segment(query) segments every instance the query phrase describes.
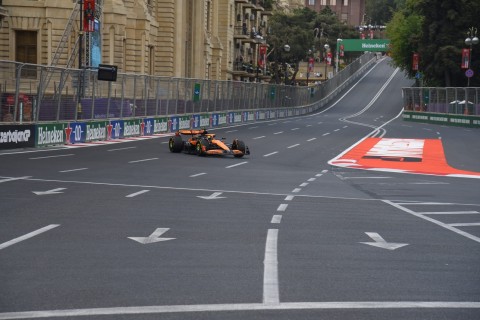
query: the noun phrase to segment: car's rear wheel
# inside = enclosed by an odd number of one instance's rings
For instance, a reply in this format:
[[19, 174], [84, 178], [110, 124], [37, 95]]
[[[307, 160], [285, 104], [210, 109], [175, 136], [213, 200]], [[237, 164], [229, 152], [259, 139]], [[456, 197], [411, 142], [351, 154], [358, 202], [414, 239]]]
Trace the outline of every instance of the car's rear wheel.
[[207, 143], [204, 139], [200, 139], [197, 141], [196, 148], [196, 152], [198, 156], [204, 156], [206, 155], [205, 150], [208, 144]]
[[171, 152], [178, 153], [182, 151], [184, 146], [184, 143], [181, 137], [179, 136], [174, 136], [170, 138], [169, 143], [169, 148]]
[[242, 152], [241, 154], [235, 154], [234, 156], [239, 158], [244, 156], [246, 152], [246, 147], [244, 142], [240, 140], [234, 140], [234, 142], [232, 144], [232, 150], [238, 150]]

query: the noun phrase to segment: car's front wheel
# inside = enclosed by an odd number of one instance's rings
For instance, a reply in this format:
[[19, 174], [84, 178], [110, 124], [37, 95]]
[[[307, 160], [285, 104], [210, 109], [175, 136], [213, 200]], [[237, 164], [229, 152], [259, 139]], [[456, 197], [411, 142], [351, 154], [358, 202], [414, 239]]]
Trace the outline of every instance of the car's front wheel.
[[171, 152], [178, 153], [182, 151], [184, 146], [184, 143], [181, 137], [179, 136], [174, 136], [170, 138], [169, 143], [169, 148]]

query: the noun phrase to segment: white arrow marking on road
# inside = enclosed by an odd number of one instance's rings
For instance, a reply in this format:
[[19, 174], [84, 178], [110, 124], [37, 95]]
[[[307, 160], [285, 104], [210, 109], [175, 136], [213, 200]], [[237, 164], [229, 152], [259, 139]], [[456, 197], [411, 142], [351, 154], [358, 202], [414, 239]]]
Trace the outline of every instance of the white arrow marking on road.
[[208, 200], [212, 200], [224, 198], [226, 197], [220, 197], [218, 196], [222, 194], [222, 192], [215, 192], [209, 196], [197, 196], [197, 197]]
[[46, 195], [57, 194], [64, 193], [60, 191], [67, 189], [65, 188], [58, 188], [54, 189], [46, 191], [32, 191], [34, 194], [39, 195]]
[[376, 242], [359, 242], [361, 243], [381, 248], [390, 250], [394, 250], [402, 247], [407, 245], [409, 244], [403, 243], [389, 243], [384, 240], [378, 233], [366, 232], [365, 232], [371, 239], [375, 241]]
[[159, 242], [164, 241], [173, 240], [177, 238], [161, 238], [161, 235], [168, 231], [171, 228], [157, 228], [150, 236], [146, 237], [127, 237], [132, 240], [133, 240], [142, 244], [147, 244]]

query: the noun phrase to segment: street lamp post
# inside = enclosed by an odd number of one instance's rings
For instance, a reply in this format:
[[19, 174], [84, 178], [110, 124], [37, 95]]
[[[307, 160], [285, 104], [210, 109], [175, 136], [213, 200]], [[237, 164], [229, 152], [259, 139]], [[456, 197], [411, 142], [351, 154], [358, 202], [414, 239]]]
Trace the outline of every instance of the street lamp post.
[[326, 81], [327, 79], [327, 56], [329, 48], [330, 48], [328, 44], [326, 44], [324, 45], [325, 51], [324, 61], [325, 65], [325, 70], [324, 77]]
[[335, 74], [338, 73], [339, 61], [339, 54], [340, 44], [343, 40], [340, 38], [337, 39], [336, 52], [336, 59], [335, 63], [336, 61], [335, 68]]
[[[472, 69], [471, 68], [472, 46], [477, 44], [479, 43], [479, 39], [477, 36], [477, 29], [473, 27], [469, 28], [469, 29], [467, 33], [467, 37], [465, 40], [465, 44], [469, 46], [468, 67], [468, 69]], [[467, 76], [467, 85], [469, 88], [470, 84], [470, 78], [471, 77]]]

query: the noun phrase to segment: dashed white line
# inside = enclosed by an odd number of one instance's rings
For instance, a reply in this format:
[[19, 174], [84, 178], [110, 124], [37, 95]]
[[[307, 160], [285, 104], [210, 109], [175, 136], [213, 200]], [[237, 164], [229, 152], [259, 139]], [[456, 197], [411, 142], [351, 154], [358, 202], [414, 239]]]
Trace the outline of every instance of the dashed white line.
[[28, 239], [45, 232], [57, 227], [61, 225], [56, 224], [52, 224], [47, 226], [19, 237], [11, 240], [4, 243], [0, 244], [0, 250], [4, 249], [10, 246], [20, 242]]
[[30, 176], [24, 176], [26, 177], [12, 178], [8, 178], [0, 180], [0, 183], [9, 182], [13, 181], [27, 179], [32, 177]]
[[88, 168], [76, 168], [78, 169], [63, 170], [58, 172], [63, 173], [72, 172], [77, 171], [88, 170]]
[[198, 173], [196, 174], [195, 174], [188, 176], [193, 178], [196, 177], [207, 174], [205, 173]]
[[248, 129], [255, 129], [259, 127], [257, 126], [253, 126], [255, 127], [251, 127]]
[[334, 132], [337, 132], [341, 129], [335, 129]]
[[301, 191], [301, 188], [296, 188], [292, 190], [293, 193], [297, 193]]
[[285, 211], [287, 209], [288, 205], [289, 204], [280, 204], [277, 209], [277, 211]]
[[300, 145], [301, 144], [296, 144], [292, 145], [286, 148], [288, 148], [288, 149], [296, 147]]
[[151, 190], [142, 190], [128, 195], [125, 197], [129, 198], [134, 197], [139, 195], [150, 191]]
[[239, 130], [234, 129], [236, 130], [231, 130], [225, 132], [227, 133], [232, 133], [237, 131]]
[[316, 178], [311, 178], [306, 181], [311, 182], [312, 182], [316, 180]]
[[311, 138], [305, 141], [310, 142], [315, 140], [318, 138]]
[[231, 168], [246, 164], [249, 162], [241, 162], [239, 163], [225, 167], [226, 168]]
[[287, 196], [284, 200], [286, 201], [290, 201], [294, 199], [294, 196], [291, 195]]
[[127, 163], [134, 163], [143, 162], [155, 160], [158, 160], [158, 158], [148, 158], [150, 159], [145, 159], [130, 161]]
[[331, 133], [325, 133], [321, 136], [326, 136], [330, 134]]
[[134, 149], [137, 147], [133, 146], [135, 147], [131, 147], [119, 148], [107, 150], [108, 152], [117, 151], [130, 149]]
[[281, 134], [284, 132], [282, 131], [273, 133], [275, 135]]
[[277, 224], [281, 223], [282, 215], [274, 215], [271, 220], [271, 223], [273, 223]]
[[265, 138], [265, 136], [260, 136], [258, 137], [251, 138], [254, 140]]
[[309, 183], [304, 183], [300, 184], [300, 187], [304, 187], [308, 186]]
[[300, 129], [299, 128], [292, 128], [291, 131], [295, 131]]
[[66, 154], [62, 155], [56, 155], [40, 157], [29, 158], [30, 160], [45, 159], [50, 158], [65, 157], [72, 156], [75, 154]]
[[268, 154], [263, 155], [263, 157], [269, 157], [270, 156], [278, 153], [278, 151], [273, 152]]

